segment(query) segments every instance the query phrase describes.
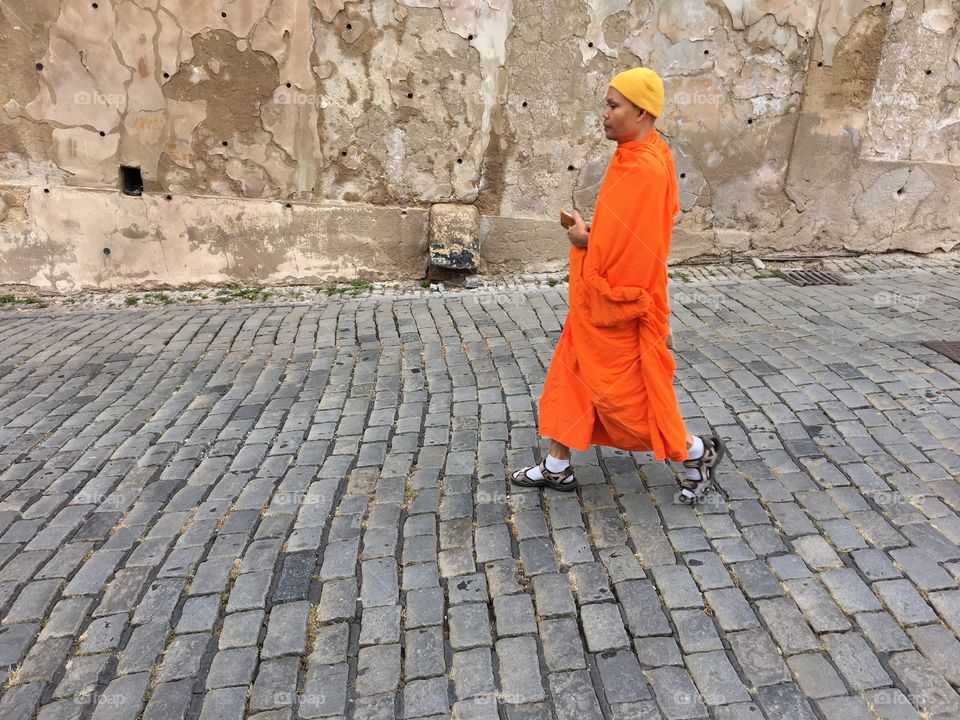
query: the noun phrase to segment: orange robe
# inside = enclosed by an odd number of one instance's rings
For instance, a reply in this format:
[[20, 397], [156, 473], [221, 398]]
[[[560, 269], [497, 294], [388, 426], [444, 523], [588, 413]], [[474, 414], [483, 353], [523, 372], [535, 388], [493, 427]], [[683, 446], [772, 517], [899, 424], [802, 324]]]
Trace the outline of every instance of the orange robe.
[[687, 459], [686, 432], [673, 388], [674, 358], [666, 346], [669, 313], [666, 268], [672, 228], [679, 209], [674, 166], [670, 149], [655, 130], [642, 140], [619, 144], [600, 188], [587, 249], [570, 247], [569, 313], [549, 368], [539, 406], [539, 433], [567, 446], [585, 451], [592, 444], [611, 446], [630, 451], [652, 451], [658, 461], [667, 458], [679, 461]]

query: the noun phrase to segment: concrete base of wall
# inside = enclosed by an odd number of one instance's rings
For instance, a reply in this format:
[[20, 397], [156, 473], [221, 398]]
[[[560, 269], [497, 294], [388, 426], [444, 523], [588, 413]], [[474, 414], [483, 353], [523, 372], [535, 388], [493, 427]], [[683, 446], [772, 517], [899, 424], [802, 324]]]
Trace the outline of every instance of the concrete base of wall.
[[[429, 259], [430, 210], [426, 208], [304, 204], [248, 199], [150, 194], [132, 198], [112, 191], [55, 186], [50, 188], [0, 185], [0, 285], [30, 286], [41, 291], [68, 293], [86, 289], [111, 290], [170, 288], [224, 284], [261, 285], [306, 284], [340, 280], [413, 280], [425, 277]], [[960, 246], [960, 230], [950, 224], [950, 206], [934, 202], [930, 187], [960, 188], [947, 181], [954, 168], [921, 164], [906, 167], [864, 161], [849, 181], [869, 178], [877, 196], [852, 208], [823, 200], [786, 219], [776, 231], [676, 227], [670, 262], [680, 262], [699, 257], [744, 257], [789, 251], [799, 253], [863, 252], [901, 250], [927, 252]], [[479, 273], [489, 276], [565, 271], [569, 245], [558, 220], [537, 218], [482, 216], [479, 223]], [[805, 178], [794, 178], [790, 189], [801, 190]]]

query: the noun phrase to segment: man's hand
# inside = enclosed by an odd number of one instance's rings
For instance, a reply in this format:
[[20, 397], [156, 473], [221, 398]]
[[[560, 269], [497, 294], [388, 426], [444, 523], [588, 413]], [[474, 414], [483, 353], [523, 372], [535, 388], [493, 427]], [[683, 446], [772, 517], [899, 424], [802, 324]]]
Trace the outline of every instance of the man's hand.
[[583, 249], [587, 247], [590, 227], [586, 223], [578, 212], [573, 212], [574, 223], [567, 231], [568, 238], [573, 246]]

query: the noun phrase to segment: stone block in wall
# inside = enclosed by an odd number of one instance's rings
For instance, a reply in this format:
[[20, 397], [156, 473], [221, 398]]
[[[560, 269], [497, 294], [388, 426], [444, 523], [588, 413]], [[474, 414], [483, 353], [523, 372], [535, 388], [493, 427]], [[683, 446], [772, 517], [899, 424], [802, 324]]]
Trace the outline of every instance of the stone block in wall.
[[480, 218], [478, 209], [474, 206], [442, 203], [433, 205], [430, 211], [430, 264], [436, 267], [453, 270], [476, 270], [479, 257], [479, 234]]

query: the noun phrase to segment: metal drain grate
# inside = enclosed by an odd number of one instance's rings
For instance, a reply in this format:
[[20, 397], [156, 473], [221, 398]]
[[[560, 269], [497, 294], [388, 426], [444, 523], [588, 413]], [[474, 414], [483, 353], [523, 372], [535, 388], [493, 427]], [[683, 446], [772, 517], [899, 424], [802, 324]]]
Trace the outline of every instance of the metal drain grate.
[[920, 344], [942, 355], [959, 364], [960, 364], [960, 341], [927, 341]]
[[793, 284], [798, 286], [819, 285], [851, 285], [852, 283], [844, 277], [834, 272], [817, 270], [785, 270], [781, 272], [781, 276]]

